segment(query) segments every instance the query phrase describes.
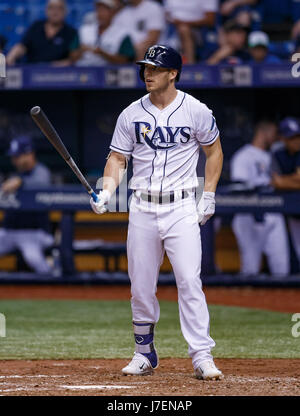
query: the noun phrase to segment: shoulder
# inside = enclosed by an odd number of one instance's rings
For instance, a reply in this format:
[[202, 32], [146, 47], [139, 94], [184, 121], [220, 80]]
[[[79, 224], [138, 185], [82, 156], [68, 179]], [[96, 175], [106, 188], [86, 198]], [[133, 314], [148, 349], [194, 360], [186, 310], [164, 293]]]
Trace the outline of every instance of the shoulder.
[[30, 31], [36, 31], [40, 30], [44, 27], [46, 20], [44, 19], [40, 19], [42, 20], [37, 20], [32, 23], [27, 30], [27, 32]]
[[45, 165], [39, 162], [38, 162], [35, 167], [35, 172], [39, 173], [40, 174], [50, 175], [50, 171], [48, 167]]
[[187, 110], [190, 115], [195, 121], [198, 124], [207, 120], [211, 120], [212, 116], [213, 116], [212, 111], [206, 104], [202, 102], [198, 99], [189, 94], [185, 93], [185, 98], [184, 103]]
[[126, 113], [126, 115], [130, 115], [137, 111], [143, 110], [144, 107], [149, 97], [149, 94], [147, 94], [142, 97], [134, 101], [127, 107], [122, 111]]

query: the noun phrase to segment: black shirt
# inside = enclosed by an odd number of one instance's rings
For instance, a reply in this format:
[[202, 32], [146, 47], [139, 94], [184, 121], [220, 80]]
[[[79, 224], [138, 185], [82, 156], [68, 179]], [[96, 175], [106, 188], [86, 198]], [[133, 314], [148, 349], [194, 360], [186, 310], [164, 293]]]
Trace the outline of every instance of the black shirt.
[[28, 63], [38, 63], [55, 61], [68, 58], [70, 52], [78, 47], [79, 44], [77, 31], [72, 27], [65, 23], [63, 27], [59, 30], [55, 36], [47, 39], [44, 26], [47, 20], [40, 20], [33, 23], [26, 32], [21, 42], [27, 49], [26, 59]]

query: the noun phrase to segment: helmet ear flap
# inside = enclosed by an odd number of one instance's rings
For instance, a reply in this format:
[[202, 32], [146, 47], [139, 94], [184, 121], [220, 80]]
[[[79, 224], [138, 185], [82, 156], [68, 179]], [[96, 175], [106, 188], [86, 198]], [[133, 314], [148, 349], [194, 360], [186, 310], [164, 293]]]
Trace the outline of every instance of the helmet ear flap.
[[144, 71], [145, 66], [143, 63], [140, 67], [139, 76], [140, 74], [140, 79], [144, 82], [145, 82]]

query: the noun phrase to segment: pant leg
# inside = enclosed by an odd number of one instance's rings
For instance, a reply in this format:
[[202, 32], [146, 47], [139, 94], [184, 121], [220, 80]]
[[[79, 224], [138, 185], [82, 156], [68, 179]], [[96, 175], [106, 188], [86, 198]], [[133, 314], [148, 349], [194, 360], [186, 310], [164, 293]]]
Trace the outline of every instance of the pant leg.
[[0, 229], [0, 256], [2, 256], [11, 252], [16, 248], [16, 245], [14, 241], [13, 235], [10, 230], [2, 229]]
[[31, 268], [37, 273], [45, 274], [50, 272], [51, 268], [47, 262], [44, 253], [44, 249], [47, 245], [46, 240], [40, 230], [21, 230], [15, 232], [16, 234], [17, 245], [20, 250], [22, 254], [24, 259]]
[[256, 223], [252, 215], [246, 214], [238, 214], [234, 216], [232, 223], [232, 228], [236, 238], [239, 249], [240, 258], [241, 262], [241, 267], [240, 269], [241, 273], [249, 275], [258, 274], [260, 270], [262, 253], [263, 240], [263, 223]]
[[266, 227], [264, 251], [267, 257], [270, 270], [273, 275], [288, 275], [290, 271], [290, 257], [289, 246], [286, 227], [285, 223], [284, 218], [281, 214], [265, 214]]
[[158, 322], [160, 314], [159, 304], [156, 296], [158, 276], [164, 253], [162, 242], [158, 230], [157, 217], [155, 212], [143, 212], [137, 208], [130, 210], [128, 231], [127, 244], [128, 272], [131, 283], [131, 304], [133, 321], [154, 323]]
[[194, 368], [198, 367], [201, 362], [212, 358], [210, 351], [215, 345], [215, 343], [209, 334], [209, 314], [204, 293], [202, 289], [202, 283], [200, 278], [202, 249], [201, 244], [200, 230], [197, 217], [194, 212], [189, 213], [181, 209], [179, 209], [166, 215], [163, 220], [165, 228], [164, 245], [165, 249], [174, 271], [178, 292], [179, 313], [182, 333], [189, 346], [189, 354], [192, 359]]
[[300, 263], [300, 220], [291, 217], [291, 218], [288, 219], [290, 234], [291, 232], [291, 237], [293, 244], [299, 263]]

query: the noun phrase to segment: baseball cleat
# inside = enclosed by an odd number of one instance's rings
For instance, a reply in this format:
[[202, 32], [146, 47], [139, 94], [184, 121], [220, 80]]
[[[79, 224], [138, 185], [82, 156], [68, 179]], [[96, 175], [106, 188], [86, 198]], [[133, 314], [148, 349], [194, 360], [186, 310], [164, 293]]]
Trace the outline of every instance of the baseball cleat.
[[206, 380], [219, 380], [223, 378], [225, 378], [224, 377], [221, 371], [217, 368], [212, 360], [208, 360], [201, 363], [201, 365], [195, 369], [195, 372], [196, 378]]
[[143, 355], [144, 354], [138, 353], [134, 353], [134, 355], [131, 361], [127, 366], [122, 369], [122, 373], [125, 375], [149, 375], [153, 373], [154, 369], [158, 367], [158, 364], [153, 368], [148, 358]]

